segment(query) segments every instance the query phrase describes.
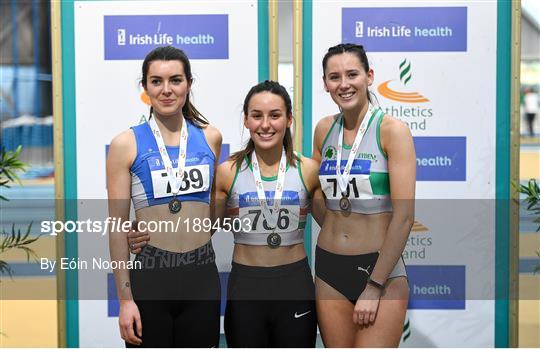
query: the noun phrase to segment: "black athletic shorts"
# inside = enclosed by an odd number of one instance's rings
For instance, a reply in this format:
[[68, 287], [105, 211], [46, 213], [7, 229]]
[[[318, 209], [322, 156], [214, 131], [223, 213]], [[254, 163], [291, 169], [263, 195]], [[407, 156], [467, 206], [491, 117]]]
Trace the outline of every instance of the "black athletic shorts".
[[272, 267], [258, 267], [242, 265], [233, 262], [228, 284], [227, 303], [225, 318], [225, 331], [228, 347], [315, 347], [317, 322], [315, 304], [315, 294], [313, 278], [306, 258], [294, 263]]
[[[351, 303], [356, 304], [358, 298], [366, 287], [368, 278], [371, 274], [379, 256], [379, 252], [375, 252], [358, 255], [341, 255], [329, 252], [317, 246], [316, 248], [315, 269], [316, 276], [347, 298]], [[401, 257], [388, 278], [407, 276], [404, 263]]]

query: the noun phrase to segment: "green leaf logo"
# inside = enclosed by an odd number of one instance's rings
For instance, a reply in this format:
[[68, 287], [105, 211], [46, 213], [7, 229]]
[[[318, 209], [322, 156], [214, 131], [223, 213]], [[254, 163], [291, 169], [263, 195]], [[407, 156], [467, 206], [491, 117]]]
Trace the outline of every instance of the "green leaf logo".
[[411, 333], [410, 325], [410, 321], [411, 320], [407, 319], [404, 325], [403, 330], [403, 342], [404, 342], [410, 337]]
[[411, 67], [411, 63], [406, 59], [405, 59], [400, 63], [399, 67], [400, 71], [400, 79], [405, 86], [412, 78]]

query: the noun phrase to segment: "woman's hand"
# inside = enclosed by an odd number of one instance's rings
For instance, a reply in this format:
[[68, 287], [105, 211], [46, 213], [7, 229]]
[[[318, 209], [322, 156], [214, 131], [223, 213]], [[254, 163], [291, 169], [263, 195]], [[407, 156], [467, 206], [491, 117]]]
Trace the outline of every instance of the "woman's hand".
[[353, 323], [363, 326], [367, 326], [375, 322], [380, 299], [382, 295], [382, 291], [374, 286], [368, 284], [364, 290], [359, 297], [355, 305], [353, 312]]
[[137, 254], [141, 252], [142, 248], [146, 245], [150, 239], [150, 235], [146, 232], [138, 232], [138, 226], [137, 221], [132, 221], [132, 228], [128, 234], [128, 243], [131, 253]]
[[[142, 326], [140, 314], [137, 306], [133, 300], [125, 300], [120, 302], [119, 325], [120, 328], [121, 338], [125, 341], [133, 345], [141, 345], [143, 341], [139, 338], [142, 337]], [[135, 335], [134, 328], [135, 323], [136, 334]]]

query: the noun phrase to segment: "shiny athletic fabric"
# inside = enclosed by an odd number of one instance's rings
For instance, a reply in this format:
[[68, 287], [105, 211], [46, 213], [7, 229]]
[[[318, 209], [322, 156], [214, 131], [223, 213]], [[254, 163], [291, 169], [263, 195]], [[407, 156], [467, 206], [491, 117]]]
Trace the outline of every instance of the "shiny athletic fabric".
[[[247, 245], [267, 245], [268, 235], [272, 232], [262, 211], [250, 162], [246, 157], [241, 165], [236, 168], [236, 174], [228, 194], [227, 205], [228, 215], [233, 221], [239, 219], [243, 222], [247, 220], [252, 222], [251, 227], [246, 229], [233, 230], [235, 243]], [[275, 232], [281, 236], [281, 246], [288, 246], [303, 243], [305, 226], [310, 203], [309, 192], [305, 186], [301, 170], [301, 165], [298, 160], [296, 167], [288, 166], [285, 174], [283, 195], [280, 204], [280, 211]], [[261, 180], [264, 188], [268, 206], [273, 208], [277, 176], [271, 177], [262, 176]]]
[[273, 267], [258, 267], [242, 265], [233, 262], [228, 285], [228, 297], [225, 318], [225, 331], [228, 347], [314, 347], [316, 342], [316, 328], [317, 324], [315, 304], [315, 294], [314, 285], [309, 266], [306, 258], [297, 262], [285, 265]]
[[[134, 269], [130, 271], [133, 297], [140, 312], [143, 330], [142, 341], [142, 347], [217, 347], [219, 343], [220, 323], [220, 283], [211, 241], [194, 250], [183, 253], [178, 253], [167, 251], [151, 246], [144, 247], [142, 252], [134, 260], [142, 262], [142, 269], [138, 270]], [[126, 347], [136, 347], [127, 343]]]
[[[347, 298], [351, 303], [356, 304], [358, 298], [365, 288], [367, 284], [367, 279], [371, 274], [379, 256], [378, 252], [356, 255], [340, 255], [329, 252], [317, 246], [316, 249], [316, 263], [315, 261], [316, 276]], [[404, 261], [401, 257], [396, 264], [388, 279], [402, 276], [407, 277]]]
[[[380, 136], [380, 128], [384, 115], [380, 108], [375, 108], [368, 126], [350, 170], [349, 184], [346, 196], [350, 201], [352, 213], [373, 214], [392, 211], [387, 156], [381, 147]], [[319, 172], [319, 177], [321, 188], [325, 195], [327, 209], [335, 211], [341, 211], [339, 204], [342, 194], [338, 184], [336, 168], [339, 161], [341, 171], [345, 168], [352, 146], [343, 145], [343, 150], [340, 161], [336, 158], [340, 131], [342, 127], [344, 117], [341, 113], [336, 118], [324, 140], [321, 153], [322, 157]]]
[[[132, 200], [135, 210], [150, 206], [166, 204], [172, 199], [172, 194], [166, 171], [155, 139], [149, 124], [147, 122], [131, 128], [135, 136], [137, 148], [137, 155], [130, 169]], [[184, 119], [187, 125], [188, 133], [185, 175], [177, 198], [183, 202], [188, 201], [202, 202], [209, 204], [211, 186], [214, 174], [215, 156], [207, 142], [203, 130], [194, 125], [191, 121]], [[179, 146], [165, 146], [174, 168], [178, 167]]]

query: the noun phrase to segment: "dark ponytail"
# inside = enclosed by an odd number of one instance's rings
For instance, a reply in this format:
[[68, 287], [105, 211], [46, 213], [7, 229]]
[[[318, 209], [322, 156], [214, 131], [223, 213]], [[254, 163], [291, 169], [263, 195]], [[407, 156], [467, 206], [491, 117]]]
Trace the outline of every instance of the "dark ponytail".
[[[285, 88], [276, 81], [267, 80], [252, 87], [246, 96], [244, 101], [243, 108], [244, 117], [246, 118], [248, 114], [248, 108], [251, 98], [256, 94], [263, 92], [269, 92], [279, 96], [283, 99], [286, 109], [286, 117], [292, 117], [292, 103], [290, 97]], [[300, 159], [294, 151], [294, 143], [290, 127], [288, 127], [285, 132], [283, 143], [285, 150], [288, 165], [295, 167], [297, 163]], [[250, 162], [252, 153], [255, 148], [254, 141], [250, 138], [245, 148], [231, 155], [232, 162], [237, 168], [241, 166], [242, 162], [246, 157]]]

